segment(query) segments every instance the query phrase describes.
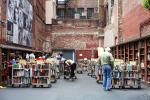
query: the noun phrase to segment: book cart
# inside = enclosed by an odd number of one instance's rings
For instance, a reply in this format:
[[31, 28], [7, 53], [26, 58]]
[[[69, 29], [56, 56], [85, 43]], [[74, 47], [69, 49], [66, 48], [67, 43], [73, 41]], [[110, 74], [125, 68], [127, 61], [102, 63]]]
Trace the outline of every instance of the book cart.
[[51, 69], [50, 67], [51, 75], [51, 83], [56, 83], [57, 81], [56, 77], [57, 75], [56, 68], [56, 64], [55, 63], [51, 63]]
[[98, 70], [97, 68], [96, 70], [96, 63], [95, 59], [91, 59], [91, 62], [90, 60], [87, 68], [88, 74], [88, 76], [90, 76], [94, 78], [96, 78], [96, 77]]
[[79, 74], [83, 74], [83, 70], [82, 66], [83, 60], [82, 59], [78, 59], [77, 62], [77, 73]]
[[56, 59], [52, 57], [50, 59], [49, 57], [46, 61], [46, 63], [50, 64], [51, 67], [50, 68], [51, 77], [50, 75], [51, 78], [51, 83], [56, 83], [57, 81], [57, 74], [58, 76], [57, 71], [57, 70], [56, 66], [57, 68]]
[[88, 67], [88, 76], [90, 76], [96, 79], [98, 81], [95, 81], [99, 84], [102, 84], [103, 80], [102, 81], [103, 77], [102, 72], [102, 67], [100, 66], [96, 63], [97, 61], [97, 59], [92, 59]]
[[12, 70], [12, 87], [29, 87], [30, 85], [30, 70], [29, 65], [19, 64], [15, 64], [17, 65], [13, 65]]
[[47, 63], [40, 63], [38, 64], [31, 64], [32, 68], [32, 87], [51, 87], [51, 64]]
[[102, 67], [101, 66], [97, 66], [98, 68], [98, 72], [96, 76], [97, 80], [98, 85], [99, 84], [102, 84], [103, 82]]
[[114, 61], [118, 63], [116, 63], [112, 73], [112, 88], [141, 88], [141, 74], [140, 67], [138, 65], [137, 66], [135, 62], [132, 62], [124, 64], [123, 61], [124, 60], [116, 60], [118, 61]]

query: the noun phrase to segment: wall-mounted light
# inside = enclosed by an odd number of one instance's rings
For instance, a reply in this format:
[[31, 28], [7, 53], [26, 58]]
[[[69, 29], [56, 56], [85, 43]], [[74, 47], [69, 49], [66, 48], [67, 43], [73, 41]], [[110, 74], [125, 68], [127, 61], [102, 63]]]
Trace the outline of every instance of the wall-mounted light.
[[82, 54], [79, 54], [79, 56], [82, 56]]

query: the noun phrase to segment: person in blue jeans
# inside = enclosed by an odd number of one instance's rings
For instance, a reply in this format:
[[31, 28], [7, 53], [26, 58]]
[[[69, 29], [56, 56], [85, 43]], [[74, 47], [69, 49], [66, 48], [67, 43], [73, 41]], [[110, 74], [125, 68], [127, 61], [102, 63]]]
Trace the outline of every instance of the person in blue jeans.
[[111, 85], [111, 78], [114, 61], [114, 59], [111, 53], [110, 54], [111, 49], [108, 47], [106, 48], [105, 49], [105, 50], [101, 55], [98, 61], [98, 64], [102, 66], [103, 81], [103, 87], [105, 91], [110, 91], [112, 86]]

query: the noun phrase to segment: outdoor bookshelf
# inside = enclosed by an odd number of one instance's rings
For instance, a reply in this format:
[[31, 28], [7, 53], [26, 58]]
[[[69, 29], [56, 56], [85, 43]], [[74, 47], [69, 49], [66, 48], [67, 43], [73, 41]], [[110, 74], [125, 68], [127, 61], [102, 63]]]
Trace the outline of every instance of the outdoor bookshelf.
[[125, 62], [134, 61], [138, 62], [139, 66], [140, 66], [141, 70], [140, 69], [141, 73], [142, 81], [148, 85], [150, 85], [150, 70], [149, 72], [150, 68], [150, 37], [145, 37], [147, 38], [139, 39], [134, 41], [130, 41], [125, 43], [119, 44], [115, 46], [114, 46], [111, 48], [112, 52], [114, 58], [119, 59], [117, 58], [124, 60]]

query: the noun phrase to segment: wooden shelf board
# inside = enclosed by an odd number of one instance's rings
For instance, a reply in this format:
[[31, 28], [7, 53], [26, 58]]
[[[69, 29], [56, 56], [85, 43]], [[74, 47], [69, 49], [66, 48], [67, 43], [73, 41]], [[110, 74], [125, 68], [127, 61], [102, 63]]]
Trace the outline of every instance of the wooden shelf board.
[[13, 76], [13, 78], [25, 77], [23, 76], [25, 75], [21, 76]]
[[49, 85], [46, 83], [32, 83], [32, 85]]
[[24, 70], [24, 68], [13, 68], [13, 70]]
[[49, 78], [51, 76], [33, 76], [33, 78]]
[[139, 54], [142, 56], [144, 56], [144, 54]]
[[13, 84], [20, 85], [24, 83], [14, 83], [16, 82], [12, 83]]

